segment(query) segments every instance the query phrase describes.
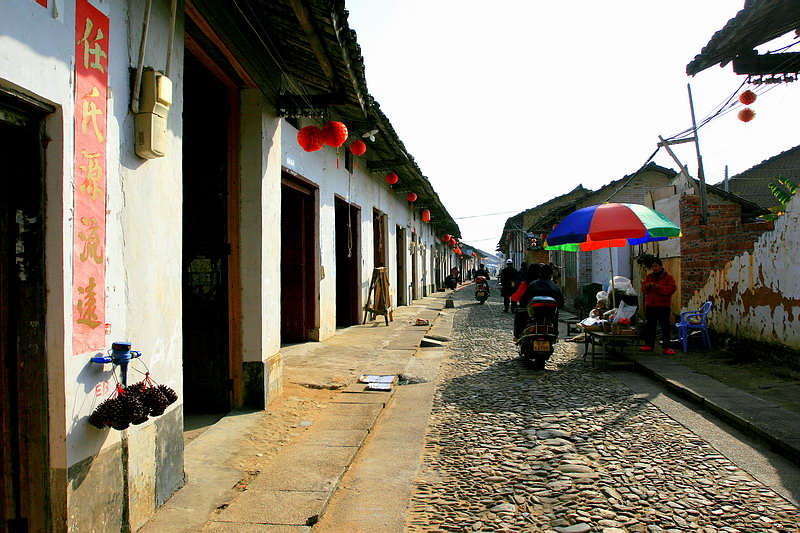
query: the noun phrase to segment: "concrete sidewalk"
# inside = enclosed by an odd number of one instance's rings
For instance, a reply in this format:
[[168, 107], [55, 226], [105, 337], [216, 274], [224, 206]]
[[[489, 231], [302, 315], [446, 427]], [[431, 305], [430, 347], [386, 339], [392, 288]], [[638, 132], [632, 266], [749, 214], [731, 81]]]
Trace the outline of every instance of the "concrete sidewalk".
[[[302, 422], [302, 433], [285, 445], [257, 471], [244, 471], [232, 464], [245, 436], [257, 435], [253, 428], [266, 423], [270, 411], [232, 412], [185, 447], [187, 484], [172, 497], [140, 531], [145, 533], [210, 532], [258, 532], [295, 533], [309, 531], [323, 513], [334, 491], [396, 390], [389, 392], [368, 391], [356, 381], [361, 374], [402, 374], [409, 365], [413, 368], [415, 356], [424, 337], [434, 325], [449, 295], [450, 291], [436, 293], [394, 311], [394, 319], [387, 328], [382, 317], [370, 323], [340, 330], [335, 336], [320, 343], [306, 343], [283, 348], [285, 382], [311, 389], [330, 391], [330, 400], [324, 402], [318, 416]], [[416, 326], [417, 319], [426, 319], [429, 325]], [[251, 448], [262, 444], [249, 442]], [[269, 444], [266, 436], [263, 449]]]
[[638, 371], [662, 382], [670, 389], [717, 415], [742, 431], [766, 441], [779, 453], [796, 463], [800, 464], [800, 415], [771, 403], [744, 391], [719, 382], [711, 377], [697, 372], [680, 362], [680, 356], [664, 356], [653, 354], [637, 354], [633, 357], [634, 368]]

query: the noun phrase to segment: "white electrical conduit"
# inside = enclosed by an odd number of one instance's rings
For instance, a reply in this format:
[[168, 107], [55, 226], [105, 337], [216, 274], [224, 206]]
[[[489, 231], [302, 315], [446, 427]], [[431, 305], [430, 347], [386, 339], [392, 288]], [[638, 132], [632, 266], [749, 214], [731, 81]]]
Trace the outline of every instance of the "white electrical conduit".
[[166, 78], [171, 79], [170, 77], [172, 57], [175, 28], [177, 11], [177, 0], [172, 0], [171, 9], [167, 54], [165, 72]]
[[152, 4], [152, 0], [147, 0], [144, 17], [140, 47], [138, 62], [131, 104], [131, 109], [134, 114], [139, 114], [139, 99], [141, 87], [141, 79], [149, 25], [149, 21]]

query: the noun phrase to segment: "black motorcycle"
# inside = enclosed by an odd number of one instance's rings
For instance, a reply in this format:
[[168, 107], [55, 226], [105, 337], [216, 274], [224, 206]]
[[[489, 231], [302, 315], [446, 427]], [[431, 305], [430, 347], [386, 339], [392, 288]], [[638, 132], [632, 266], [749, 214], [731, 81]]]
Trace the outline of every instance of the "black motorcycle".
[[558, 334], [557, 323], [557, 315], [558, 305], [554, 298], [547, 296], [536, 296], [531, 301], [526, 309], [517, 309], [515, 317], [515, 342], [524, 361], [528, 362], [536, 369], [544, 369], [545, 363], [553, 353]]
[[484, 304], [488, 298], [490, 294], [489, 284], [487, 279], [483, 276], [477, 276], [475, 279], [475, 297], [479, 304]]

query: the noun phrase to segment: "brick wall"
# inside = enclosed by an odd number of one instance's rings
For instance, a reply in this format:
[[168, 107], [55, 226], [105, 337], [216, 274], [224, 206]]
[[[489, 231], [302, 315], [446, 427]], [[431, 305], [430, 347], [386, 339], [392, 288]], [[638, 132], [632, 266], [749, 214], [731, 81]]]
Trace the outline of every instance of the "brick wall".
[[681, 252], [681, 306], [685, 307], [695, 292], [703, 287], [714, 269], [720, 269], [736, 256], [746, 251], [753, 252], [755, 241], [765, 232], [773, 230], [774, 222], [762, 222], [743, 224], [741, 220], [741, 207], [737, 204], [709, 205], [708, 210], [708, 220], [706, 226], [700, 223], [701, 217], [700, 200], [698, 196], [682, 195], [680, 201], [680, 216], [682, 235], [680, 240]]

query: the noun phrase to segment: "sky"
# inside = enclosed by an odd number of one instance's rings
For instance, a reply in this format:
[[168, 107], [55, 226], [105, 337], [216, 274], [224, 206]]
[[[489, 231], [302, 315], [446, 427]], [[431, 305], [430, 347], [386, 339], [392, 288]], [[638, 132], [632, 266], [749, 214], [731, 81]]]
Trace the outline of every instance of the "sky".
[[[636, 171], [655, 149], [659, 134], [667, 138], [692, 126], [687, 86], [690, 82], [698, 122], [730, 97], [747, 78], [734, 73], [731, 66], [714, 66], [692, 78], [686, 75], [685, 67], [719, 29], [743, 7], [743, 0], [675, 0], [671, 2], [578, 0], [573, 2], [522, 0], [346, 0], [350, 27], [355, 30], [364, 58], [368, 88], [460, 227], [464, 242], [493, 253], [508, 217], [583, 185], [592, 190]], [[738, 120], [736, 111], [718, 117], [699, 130], [699, 141], [707, 183], [721, 183], [727, 165], [732, 176], [798, 144], [799, 82], [758, 87], [759, 99], [750, 106], [757, 114], [749, 124]], [[672, 147], [693, 177], [697, 177], [697, 157], [693, 143]], [[677, 170], [677, 166], [662, 148], [654, 162]], [[789, 36], [758, 49], [763, 52], [794, 42]]]

